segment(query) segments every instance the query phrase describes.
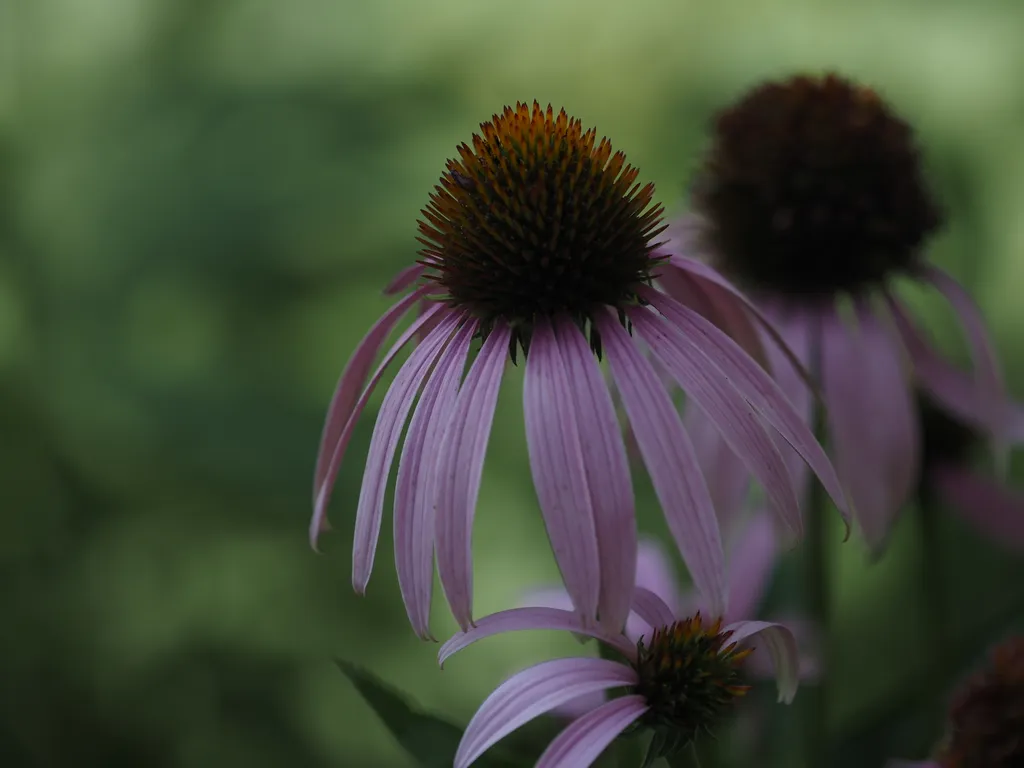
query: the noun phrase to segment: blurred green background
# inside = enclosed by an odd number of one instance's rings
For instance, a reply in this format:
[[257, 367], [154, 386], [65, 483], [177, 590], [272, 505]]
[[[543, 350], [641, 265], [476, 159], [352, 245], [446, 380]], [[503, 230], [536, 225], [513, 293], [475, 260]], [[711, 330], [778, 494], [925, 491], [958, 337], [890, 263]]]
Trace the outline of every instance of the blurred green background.
[[[454, 148], [504, 104], [535, 99], [561, 106], [613, 139], [677, 214], [714, 110], [762, 78], [833, 67], [877, 86], [919, 129], [933, 177], [953, 223], [934, 248], [934, 257], [968, 284], [986, 310], [1014, 392], [1024, 392], [1020, 287], [1024, 278], [1024, 5], [1014, 0], [903, 2], [600, 0], [519, 1], [421, 0], [0, 0], [0, 681], [0, 764], [15, 766], [401, 766], [411, 764], [329, 660], [339, 655], [362, 664], [460, 723], [509, 670], [552, 654], [579, 651], [572, 639], [554, 634], [497, 638], [436, 669], [435, 646], [414, 639], [400, 604], [386, 523], [368, 599], [355, 598], [349, 586], [351, 525], [374, 409], [362, 420], [343, 470], [321, 556], [306, 543], [312, 468], [323, 414], [338, 373], [362, 334], [387, 305], [379, 289], [415, 256], [416, 217]], [[928, 641], [920, 622], [917, 537], [909, 520], [900, 526], [890, 557], [872, 569], [858, 540], [835, 548], [838, 610], [832, 717], [839, 765], [879, 765], [883, 754], [922, 757], [931, 735], [910, 716], [919, 687]], [[523, 587], [557, 579], [529, 479], [521, 414], [521, 371], [506, 378], [485, 473], [475, 538], [477, 614], [512, 605]], [[945, 530], [956, 619], [966, 659], [1002, 630], [1024, 582], [1021, 566], [951, 520]], [[954, 326], [940, 303], [921, 301], [934, 330], [960, 355]], [[796, 574], [784, 567], [770, 599], [795, 605]], [[661, 533], [660, 515], [641, 480], [644, 526]], [[434, 631], [442, 637], [454, 628], [438, 604]]]

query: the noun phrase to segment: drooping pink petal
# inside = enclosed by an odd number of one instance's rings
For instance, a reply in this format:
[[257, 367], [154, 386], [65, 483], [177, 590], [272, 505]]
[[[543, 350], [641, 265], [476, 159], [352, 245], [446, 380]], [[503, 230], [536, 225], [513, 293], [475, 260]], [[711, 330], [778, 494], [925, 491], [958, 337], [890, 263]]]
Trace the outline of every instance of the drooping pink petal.
[[608, 387], [587, 341], [574, 323], [564, 319], [554, 329], [572, 389], [569, 401], [574, 404], [595, 529], [600, 568], [599, 619], [609, 631], [621, 631], [628, 616], [637, 559], [637, 536], [632, 485], [622, 434]]
[[778, 544], [771, 519], [761, 511], [751, 516], [728, 551], [727, 557], [730, 598], [730, 608], [726, 620], [731, 621], [747, 616], [754, 616], [768, 588], [778, 553]]
[[655, 539], [643, 537], [638, 545], [635, 586], [645, 588], [658, 596], [675, 612], [679, 603], [678, 577], [661, 543]]
[[[792, 447], [807, 463], [819, 478], [836, 505], [847, 519], [848, 509], [842, 487], [831, 463], [802, 416], [794, 407], [777, 383], [761, 368], [729, 337], [695, 312], [656, 291], [645, 289], [641, 294], [670, 321], [663, 330], [676, 348], [681, 348], [687, 344], [697, 350], [716, 368], [722, 372], [729, 382]], [[790, 349], [787, 358], [792, 357], [791, 366], [802, 365]], [[780, 337], [775, 345], [780, 352], [785, 345], [785, 340]]]
[[[448, 314], [442, 306], [437, 305], [413, 322], [394, 344], [385, 356], [365, 387], [357, 402], [352, 407], [346, 423], [338, 436], [333, 438], [333, 426], [331, 439], [321, 447], [321, 453], [330, 450], [330, 457], [324, 466], [320, 481], [315, 492], [314, 509], [309, 528], [309, 538], [312, 548], [317, 551], [317, 540], [320, 533], [328, 529], [326, 512], [339, 468], [357, 421], [385, 370], [391, 363], [398, 353], [423, 326], [427, 322], [440, 315]], [[333, 419], [330, 414], [327, 421]], [[332, 414], [336, 408], [332, 406]]]
[[504, 682], [486, 699], [468, 724], [456, 754], [454, 764], [456, 768], [465, 768], [495, 743], [525, 724], [555, 707], [578, 696], [593, 692], [632, 685], [638, 680], [635, 670], [625, 665], [599, 658], [566, 658], [543, 662], [518, 673]]
[[384, 295], [391, 295], [399, 293], [403, 291], [412, 285], [421, 277], [424, 272], [425, 267], [418, 263], [414, 263], [398, 272], [384, 290]]
[[408, 415], [421, 385], [452, 335], [459, 318], [453, 314], [446, 317], [442, 322], [413, 352], [397, 374], [381, 406], [372, 436], [364, 471], [357, 511], [353, 544], [352, 582], [354, 590], [363, 595], [372, 571], [381, 522], [385, 492], [395, 452]]
[[947, 273], [932, 265], [925, 265], [923, 269], [924, 275], [948, 300], [965, 331], [974, 363], [978, 389], [982, 402], [988, 405], [991, 428], [1001, 444], [1004, 427], [1002, 406], [1006, 400], [1006, 390], [998, 360], [979, 308], [962, 286]]
[[1018, 491], [1005, 486], [993, 478], [985, 477], [966, 467], [948, 464], [930, 471], [927, 480], [938, 492], [938, 498], [943, 501], [965, 521], [997, 544], [1018, 553], [1024, 553], [1024, 496]]
[[528, 451], [532, 474], [549, 539], [566, 588], [585, 624], [596, 620], [601, 580], [601, 568], [594, 522], [594, 511], [582, 449], [574, 399], [578, 396], [553, 330], [548, 320], [540, 319], [535, 324], [531, 338], [524, 383], [524, 410]]
[[[799, 653], [799, 675], [801, 682], [813, 682], [821, 679], [822, 672], [821, 645], [821, 634], [813, 622], [803, 617], [785, 616], [787, 617], [772, 617], [767, 620], [786, 626], [795, 637]], [[755, 648], [754, 652], [744, 663], [745, 672], [761, 679], [772, 679], [775, 675], [775, 667], [770, 655], [765, 648]]]
[[692, 309], [727, 334], [756, 361], [768, 371], [773, 371], [761, 336], [743, 305], [727, 291], [718, 285], [691, 274], [670, 263], [664, 265], [658, 274], [658, 284], [664, 292], [679, 303]]
[[465, 630], [472, 622], [472, 565], [471, 534], [487, 445], [490, 433], [511, 332], [507, 325], [499, 324], [492, 329], [465, 379], [439, 447], [436, 468], [438, 479], [436, 499], [435, 538], [438, 571], [444, 592], [456, 621]]
[[583, 768], [590, 766], [617, 736], [646, 712], [648, 707], [643, 696], [629, 695], [617, 698], [584, 715], [572, 723], [555, 738], [537, 762], [536, 768], [578, 767]]
[[769, 651], [775, 667], [780, 702], [790, 703], [795, 696], [799, 683], [799, 650], [793, 633], [783, 625], [775, 623], [759, 621], [740, 621], [726, 626], [722, 631], [733, 632], [728, 642], [738, 644], [750, 641], [754, 638]]
[[438, 661], [441, 666], [453, 654], [484, 638], [507, 632], [530, 630], [557, 630], [574, 632], [595, 638], [615, 649], [632, 661], [636, 656], [636, 646], [621, 634], [607, 632], [597, 627], [584, 627], [574, 611], [543, 607], [530, 607], [505, 610], [479, 619], [474, 627], [453, 636], [440, 647]]
[[763, 486], [773, 509], [792, 531], [799, 532], [803, 526], [796, 494], [788, 470], [779, 451], [750, 405], [738, 392], [724, 384], [722, 375], [712, 376], [716, 369], [706, 356], [681, 333], [670, 334], [671, 326], [642, 307], [627, 310], [627, 315], [642, 338], [650, 344], [655, 353], [687, 393], [714, 423], [731, 449]]
[[635, 587], [632, 610], [652, 628], [664, 628], [673, 624], [676, 620], [672, 611], [660, 597], [653, 592], [642, 587]]
[[425, 386], [411, 421], [400, 458], [394, 498], [394, 535], [396, 568], [402, 596], [411, 625], [418, 636], [425, 639], [429, 638], [429, 616], [433, 583], [433, 565], [436, 476], [436, 449], [455, 403], [476, 323], [470, 319], [456, 332], [450, 346], [440, 358]]
[[[321, 490], [328, 472], [328, 466], [339, 442], [342, 431], [355, 412], [355, 404], [371, 367], [382, 344], [394, 327], [425, 291], [421, 290], [404, 297], [382, 315], [358, 345], [340, 376], [330, 403], [322, 432], [314, 476], [313, 493], [314, 503]], [[403, 344], [394, 346], [384, 363], [388, 363], [413, 335], [406, 333], [402, 338]], [[370, 386], [371, 391], [379, 377], [375, 377]]]
[[851, 494], [867, 544], [876, 552], [882, 547], [896, 514], [908, 498], [916, 482], [920, 456], [919, 426], [897, 346], [888, 331], [867, 306], [857, 309], [858, 328], [847, 328], [836, 314], [824, 315], [822, 325], [822, 371], [831, 437], [839, 470]]
[[743, 461], [739, 459], [723, 438], [714, 421], [691, 399], [685, 403], [683, 414], [684, 426], [693, 443], [695, 452], [709, 489], [718, 518], [720, 527], [724, 531], [729, 530], [745, 508], [750, 489], [750, 474]]
[[670, 257], [672, 265], [689, 273], [693, 276], [719, 287], [723, 292], [723, 297], [728, 296], [734, 299], [757, 320], [763, 330], [791, 363], [812, 392], [816, 392], [816, 385], [808, 372], [789, 348], [768, 317], [741, 291], [723, 276], [707, 265], [686, 256], [675, 254]]
[[660, 384], [650, 364], [634, 346], [628, 334], [610, 314], [598, 313], [596, 322], [615, 382], [622, 395], [623, 403], [670, 529], [696, 586], [719, 614], [724, 612], [727, 600], [724, 571], [724, 559], [717, 521], [709, 493], [691, 444], [669, 395]]

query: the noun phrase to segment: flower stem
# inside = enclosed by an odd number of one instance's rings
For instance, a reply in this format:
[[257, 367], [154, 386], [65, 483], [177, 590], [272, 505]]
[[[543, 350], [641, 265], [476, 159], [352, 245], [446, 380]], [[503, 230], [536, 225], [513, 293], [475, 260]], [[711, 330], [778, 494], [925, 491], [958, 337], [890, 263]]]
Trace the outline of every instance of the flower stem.
[[[929, 632], [931, 636], [929, 645], [933, 650], [930, 666], [923, 672], [927, 679], [941, 680], [947, 675], [951, 662], [951, 631], [948, 615], [948, 586], [943, 569], [943, 556], [938, 527], [936, 501], [926, 488], [919, 494], [918, 513], [922, 545], [921, 568], [922, 590], [925, 597]], [[929, 714], [934, 720], [934, 727], [941, 728], [946, 706], [939, 696], [935, 702], [935, 712]]]

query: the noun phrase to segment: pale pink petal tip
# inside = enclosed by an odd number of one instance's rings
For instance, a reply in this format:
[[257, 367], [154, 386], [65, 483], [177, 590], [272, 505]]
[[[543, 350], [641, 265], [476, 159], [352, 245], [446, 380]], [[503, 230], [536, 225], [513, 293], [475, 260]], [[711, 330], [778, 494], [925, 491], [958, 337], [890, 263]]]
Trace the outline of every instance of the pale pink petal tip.
[[499, 686], [483, 703], [471, 720], [464, 733], [454, 760], [455, 768], [466, 768], [494, 744], [528, 722], [562, 704], [589, 693], [633, 685], [637, 682], [636, 672], [629, 666], [598, 658], [567, 658], [543, 662], [518, 673]]
[[799, 684], [800, 674], [800, 654], [796, 639], [792, 631], [782, 624], [759, 621], [741, 621], [726, 626], [723, 631], [733, 632], [729, 642], [738, 644], [751, 641], [756, 638], [756, 645], [764, 646], [768, 651], [774, 664], [779, 695], [779, 701], [788, 704], [793, 700]]
[[580, 717], [557, 736], [541, 756], [536, 768], [580, 767], [585, 768], [593, 763], [614, 739], [648, 710], [643, 696], [627, 695], [613, 700]]

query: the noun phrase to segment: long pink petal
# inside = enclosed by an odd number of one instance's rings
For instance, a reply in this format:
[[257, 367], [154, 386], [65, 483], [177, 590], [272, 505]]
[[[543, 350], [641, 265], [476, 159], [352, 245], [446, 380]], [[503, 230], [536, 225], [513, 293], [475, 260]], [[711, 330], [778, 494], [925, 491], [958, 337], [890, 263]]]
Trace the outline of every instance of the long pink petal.
[[649, 708], [643, 696], [629, 695], [617, 698], [590, 712], [573, 722], [554, 739], [537, 762], [536, 768], [580, 767], [585, 768], [591, 765], [617, 736], [646, 712]]
[[916, 482], [920, 456], [919, 425], [895, 340], [868, 307], [859, 307], [857, 328], [847, 328], [835, 313], [822, 319], [822, 368], [830, 431], [839, 470], [850, 491], [867, 544], [877, 553], [883, 545], [896, 514], [908, 498]]
[[[404, 297], [385, 312], [371, 328], [353, 353], [339, 379], [330, 403], [322, 432], [314, 476], [313, 495], [314, 502], [321, 490], [328, 472], [328, 468], [343, 430], [350, 418], [356, 414], [355, 404], [379, 349], [390, 332], [411, 307], [426, 291], [421, 290]], [[396, 354], [413, 335], [408, 333], [402, 336], [402, 343], [391, 350]], [[379, 377], [375, 377], [368, 386], [371, 392]], [[389, 354], [386, 363], [393, 359], [394, 354]]]
[[453, 615], [463, 630], [472, 623], [472, 565], [471, 534], [487, 445], [491, 429], [511, 331], [507, 325], [501, 323], [491, 331], [472, 366], [461, 389], [439, 448], [436, 469], [439, 476], [436, 500], [435, 541], [439, 576]]
[[674, 612], [678, 609], [679, 594], [677, 574], [661, 543], [654, 538], [642, 537], [638, 545], [635, 586], [644, 588], [659, 596]]
[[688, 342], [725, 375], [736, 389], [779, 433], [807, 463], [819, 478], [841, 512], [848, 513], [843, 490], [834, 468], [809, 427], [776, 382], [743, 351], [732, 339], [692, 310], [653, 290], [645, 290], [642, 295], [670, 321], [666, 332], [678, 347]]
[[400, 458], [394, 497], [394, 535], [396, 568], [402, 596], [411, 625], [418, 636], [425, 639], [429, 638], [429, 618], [433, 581], [434, 504], [436, 485], [436, 449], [455, 403], [476, 323], [468, 320], [456, 333], [449, 348], [440, 358], [425, 386], [411, 421]]
[[714, 423], [731, 449], [764, 487], [772, 507], [792, 531], [799, 532], [803, 527], [796, 493], [787, 467], [779, 451], [750, 405], [736, 390], [727, 386], [725, 375], [711, 376], [716, 369], [706, 356], [681, 333], [670, 333], [673, 329], [659, 317], [642, 308], [627, 310], [627, 315], [642, 338], [649, 343], [658, 357], [686, 392]]
[[601, 580], [601, 571], [591, 498], [576, 412], [574, 384], [551, 326], [546, 319], [538, 319], [533, 330], [527, 362], [524, 385], [524, 409], [528, 452], [533, 479], [551, 546], [568, 592], [585, 623], [596, 620]]
[[745, 464], [732, 450], [724, 439], [716, 424], [691, 398], [685, 404], [683, 412], [684, 426], [693, 443], [696, 455], [709, 488], [721, 529], [729, 531], [745, 508], [750, 490], [750, 474]]
[[397, 374], [381, 406], [372, 436], [364, 471], [357, 511], [353, 544], [352, 584], [357, 594], [364, 594], [372, 571], [381, 522], [385, 492], [396, 449], [409, 412], [414, 404], [417, 393], [435, 362], [449, 340], [459, 319], [456, 315], [449, 315], [413, 352]]
[[563, 320], [556, 327], [556, 336], [572, 387], [570, 402], [575, 405], [576, 417], [593, 514], [600, 568], [599, 620], [608, 630], [620, 632], [629, 614], [630, 601], [637, 564], [637, 535], [632, 484], [621, 430], [607, 384], [586, 339], [571, 321]]
[[456, 768], [465, 768], [495, 743], [531, 720], [574, 698], [592, 692], [633, 685], [638, 681], [635, 670], [622, 664], [598, 658], [566, 658], [543, 662], [518, 673], [499, 686], [484, 702], [468, 724], [456, 754], [454, 764]]
[[664, 628], [673, 624], [676, 620], [671, 608], [655, 593], [642, 587], [635, 587], [632, 610], [652, 628]]
[[636, 656], [636, 646], [623, 635], [609, 633], [597, 627], [584, 627], [579, 618], [573, 611], [544, 607], [529, 607], [505, 610], [479, 619], [474, 627], [454, 635], [440, 647], [437, 661], [442, 666], [449, 657], [481, 639], [506, 632], [532, 630], [557, 630], [574, 632], [598, 639], [621, 653], [628, 659], [633, 660]]
[[799, 652], [796, 640], [792, 632], [782, 624], [758, 621], [740, 621], [727, 626], [722, 630], [732, 632], [729, 642], [738, 644], [747, 642], [756, 637], [759, 643], [764, 645], [770, 653], [775, 669], [780, 702], [790, 703], [794, 697], [799, 684]]
[[730, 595], [730, 608], [727, 620], [735, 620], [755, 614], [769, 586], [778, 551], [778, 546], [771, 518], [759, 511], [748, 520], [727, 555]]
[[1000, 366], [987, 329], [978, 306], [962, 286], [947, 273], [932, 265], [925, 265], [924, 275], [948, 300], [965, 331], [974, 363], [978, 389], [983, 402], [988, 403], [993, 433], [1001, 437], [1004, 429], [1002, 406], [1006, 399], [1006, 390]]
[[316, 552], [319, 534], [329, 529], [326, 512], [344, 454], [359, 417], [384, 372], [400, 351], [413, 336], [418, 333], [425, 323], [436, 317], [448, 314], [441, 305], [435, 305], [431, 310], [415, 320], [399, 338], [388, 352], [367, 384], [355, 405], [351, 408], [351, 413], [342, 431], [333, 442], [332, 454], [323, 474], [322, 481], [315, 495], [314, 508], [309, 527], [309, 540], [312, 547]]
[[384, 295], [391, 295], [399, 293], [414, 284], [421, 276], [426, 268], [422, 265], [417, 263], [406, 267], [399, 271], [384, 290]]
[[670, 397], [660, 383], [650, 364], [636, 348], [628, 334], [610, 314], [599, 313], [596, 320], [612, 374], [620, 392], [641, 453], [647, 467], [670, 529], [697, 587], [718, 614], [724, 612], [727, 599], [722, 548], [717, 521], [711, 499], [692, 446]]
[[944, 465], [929, 472], [928, 480], [939, 492], [939, 497], [964, 520], [997, 544], [1019, 553], [1024, 552], [1024, 496], [1020, 492], [1005, 486], [994, 479], [980, 475], [968, 468], [951, 465]]

